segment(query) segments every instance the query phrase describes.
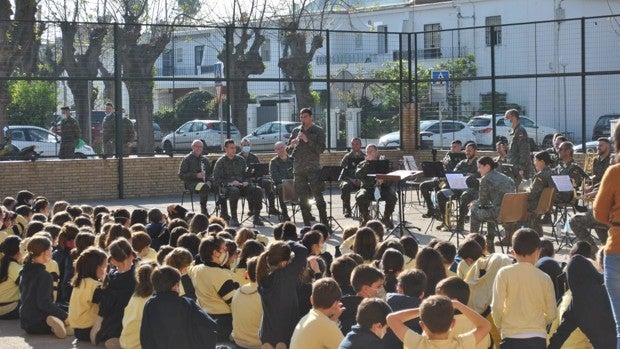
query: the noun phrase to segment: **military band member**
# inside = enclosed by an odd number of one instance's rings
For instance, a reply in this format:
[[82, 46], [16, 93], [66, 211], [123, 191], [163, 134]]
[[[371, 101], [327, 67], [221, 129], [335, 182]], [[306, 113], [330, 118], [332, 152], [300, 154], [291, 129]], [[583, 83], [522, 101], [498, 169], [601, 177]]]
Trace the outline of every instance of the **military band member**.
[[[258, 186], [263, 189], [268, 200], [268, 215], [280, 215], [280, 212], [276, 209], [275, 204], [275, 193], [273, 187], [273, 183], [271, 179], [265, 176], [255, 179]], [[241, 151], [237, 154], [245, 158], [247, 166], [254, 164], [259, 164], [260, 161], [256, 155], [251, 152], [251, 142], [247, 139], [243, 139], [240, 144], [241, 146]]]
[[219, 158], [215, 164], [213, 172], [214, 181], [214, 185], [220, 189], [223, 196], [228, 199], [230, 206], [230, 219], [226, 210], [226, 203], [222, 203], [222, 217], [229, 220], [230, 226], [239, 226], [239, 222], [237, 216], [237, 207], [239, 198], [243, 195], [247, 199], [254, 225], [264, 225], [260, 219], [260, 212], [262, 204], [263, 193], [261, 189], [251, 184], [249, 180], [244, 177], [246, 170], [246, 163], [243, 157], [236, 155], [236, 147], [233, 139], [227, 139], [224, 144], [226, 154]]
[[[559, 148], [559, 160], [558, 164], [554, 170], [555, 174], [560, 175], [568, 175], [575, 189], [581, 186], [583, 180], [588, 178], [588, 176], [580, 166], [575, 161], [573, 157], [574, 151], [572, 143], [567, 141], [562, 143]], [[557, 196], [557, 202], [567, 204], [571, 202], [574, 198], [574, 192], [560, 192]]]
[[[452, 172], [458, 163], [466, 159], [466, 154], [462, 152], [462, 142], [459, 140], [452, 141], [450, 150], [447, 152], [442, 160], [443, 165], [446, 172]], [[425, 181], [420, 184], [420, 190], [425, 201], [427, 209], [426, 213], [422, 215], [425, 218], [434, 217], [436, 208], [435, 208], [431, 198], [431, 192], [439, 190], [439, 178], [433, 178], [433, 179]]]
[[366, 159], [357, 165], [356, 172], [356, 177], [361, 180], [362, 184], [356, 195], [356, 202], [358, 205], [362, 219], [362, 226], [370, 219], [370, 212], [369, 208], [371, 203], [375, 197], [375, 187], [379, 188], [381, 197], [385, 202], [385, 208], [382, 220], [383, 224], [390, 228], [394, 227], [390, 217], [394, 211], [397, 200], [396, 194], [392, 186], [388, 183], [381, 180], [377, 180], [375, 176], [369, 176], [369, 174], [376, 174], [373, 167], [375, 162], [379, 159], [378, 149], [373, 143], [366, 146]]
[[530, 213], [529, 227], [537, 231], [541, 237], [543, 234], [541, 217], [533, 213], [538, 206], [541, 194], [545, 188], [552, 187], [556, 187], [551, 177], [553, 173], [550, 167], [552, 160], [549, 152], [545, 151], [535, 153], [534, 158], [534, 166], [537, 171], [533, 178], [528, 199], [528, 210]]
[[288, 143], [287, 151], [293, 159], [293, 170], [294, 174], [295, 190], [299, 199], [299, 203], [302, 214], [304, 225], [310, 226], [312, 215], [309, 201], [310, 193], [314, 196], [315, 202], [318, 210], [321, 223], [328, 225], [326, 203], [323, 197], [324, 183], [321, 178], [320, 154], [324, 153], [325, 147], [325, 135], [323, 129], [313, 123], [312, 109], [306, 108], [301, 109], [299, 117], [301, 122], [300, 126], [295, 128], [292, 133]]
[[[465, 150], [466, 158], [458, 163], [453, 172], [459, 172], [468, 177], [467, 181], [468, 189], [464, 190], [445, 188], [440, 190], [437, 194], [437, 202], [442, 218], [445, 214], [446, 204], [450, 199], [459, 199], [459, 211], [456, 229], [463, 230], [465, 217], [470, 203], [478, 197], [478, 179], [480, 175], [477, 164], [477, 147], [476, 143], [471, 142], [466, 145]], [[443, 223], [436, 227], [439, 231], [445, 227]]]
[[[114, 107], [112, 103], [106, 103], [105, 108], [105, 116], [102, 125], [103, 138], [104, 154], [108, 155], [112, 155], [116, 153], [116, 135], [117, 131], [116, 126], [116, 116]], [[124, 142], [122, 149], [124, 155], [128, 155], [132, 143], [133, 143], [135, 136], [135, 132], [133, 124], [129, 118], [123, 116], [121, 119], [122, 138]]]
[[559, 146], [564, 142], [569, 140], [566, 137], [559, 133], [555, 133], [553, 139], [553, 146], [545, 150], [550, 154], [551, 162], [550, 166], [548, 167], [553, 168], [557, 166], [559, 159]]
[[358, 164], [365, 159], [365, 154], [361, 149], [361, 140], [358, 136], [351, 140], [351, 151], [344, 156], [341, 162], [342, 171], [339, 179], [340, 181], [341, 197], [343, 205], [344, 216], [348, 218], [351, 217], [351, 208], [350, 197], [351, 193], [356, 191], [360, 188], [361, 180], [355, 177], [356, 168]]
[[[487, 222], [488, 226], [487, 239], [487, 248], [493, 250], [494, 237], [497, 230], [496, 221], [499, 215], [502, 201], [505, 193], [515, 193], [515, 187], [514, 181], [502, 173], [495, 171], [497, 164], [492, 158], [485, 156], [479, 159], [477, 163], [478, 170], [482, 177], [480, 181], [479, 192], [479, 198], [471, 203], [471, 219], [470, 221], [472, 233], [479, 233], [481, 222]], [[506, 235], [501, 242], [503, 244], [508, 244], [511, 239], [513, 230], [506, 227]]]
[[203, 142], [200, 140], [194, 140], [191, 145], [192, 150], [181, 162], [178, 172], [178, 176], [184, 183], [186, 189], [191, 190], [198, 193], [200, 197], [200, 203], [201, 213], [208, 215], [207, 206], [208, 194], [212, 186], [212, 180], [209, 178], [211, 171], [208, 159], [203, 154]]
[[522, 180], [530, 178], [532, 170], [532, 166], [530, 150], [530, 144], [527, 132], [524, 127], [519, 124], [519, 112], [515, 109], [511, 109], [505, 112], [505, 119], [511, 122], [511, 127], [508, 136], [508, 157], [509, 161], [513, 166], [514, 171], [515, 183], [517, 186]]
[[282, 217], [282, 221], [289, 221], [290, 219], [285, 201], [283, 195], [283, 180], [289, 179], [293, 179], [293, 160], [288, 155], [286, 151], [286, 144], [283, 142], [277, 142], [275, 145], [276, 156], [270, 160], [269, 167], [269, 171], [278, 196]]

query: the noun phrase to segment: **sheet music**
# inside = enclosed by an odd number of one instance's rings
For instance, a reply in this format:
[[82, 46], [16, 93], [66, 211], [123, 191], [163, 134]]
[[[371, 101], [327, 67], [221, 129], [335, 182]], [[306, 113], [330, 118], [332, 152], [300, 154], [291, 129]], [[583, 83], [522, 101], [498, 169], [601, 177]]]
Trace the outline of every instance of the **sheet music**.
[[553, 175], [551, 177], [555, 185], [557, 190], [560, 192], [571, 192], [575, 189], [574, 188], [571, 181], [569, 176], [567, 175]]
[[407, 155], [403, 156], [403, 164], [405, 169], [411, 171], [418, 171], [418, 168], [413, 155]]
[[466, 181], [467, 177], [460, 173], [446, 173], [446, 178], [449, 185], [451, 189], [457, 189], [464, 190], [468, 188]]

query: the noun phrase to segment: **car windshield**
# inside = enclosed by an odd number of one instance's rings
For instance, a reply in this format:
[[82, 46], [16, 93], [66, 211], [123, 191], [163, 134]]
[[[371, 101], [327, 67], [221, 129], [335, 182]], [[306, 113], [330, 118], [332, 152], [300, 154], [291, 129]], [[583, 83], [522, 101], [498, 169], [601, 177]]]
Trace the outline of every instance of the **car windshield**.
[[490, 122], [490, 118], [473, 117], [467, 124], [468, 126], [473, 127], [483, 127], [488, 126]]
[[420, 128], [421, 130], [425, 130], [435, 123], [437, 121], [429, 120], [424, 120], [420, 122]]

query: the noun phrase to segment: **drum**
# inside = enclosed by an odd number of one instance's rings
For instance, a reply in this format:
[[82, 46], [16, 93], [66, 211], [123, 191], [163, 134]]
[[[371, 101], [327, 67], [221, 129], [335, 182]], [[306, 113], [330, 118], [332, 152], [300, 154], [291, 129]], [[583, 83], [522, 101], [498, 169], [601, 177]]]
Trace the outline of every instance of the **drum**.
[[293, 201], [297, 200], [297, 197], [294, 184], [294, 180], [292, 179], [283, 179], [282, 182], [282, 194], [283, 200], [287, 202], [289, 201]]

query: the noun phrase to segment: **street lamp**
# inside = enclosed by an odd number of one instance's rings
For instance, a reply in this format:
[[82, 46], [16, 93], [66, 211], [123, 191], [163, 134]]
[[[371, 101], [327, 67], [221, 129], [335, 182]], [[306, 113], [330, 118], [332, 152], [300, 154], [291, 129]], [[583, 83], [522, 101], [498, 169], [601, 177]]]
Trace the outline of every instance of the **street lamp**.
[[561, 58], [559, 62], [559, 63], [563, 70], [563, 85], [564, 105], [564, 132], [566, 135], [568, 131], [567, 128], [567, 100], [566, 79], [566, 67], [568, 63], [565, 59]]

